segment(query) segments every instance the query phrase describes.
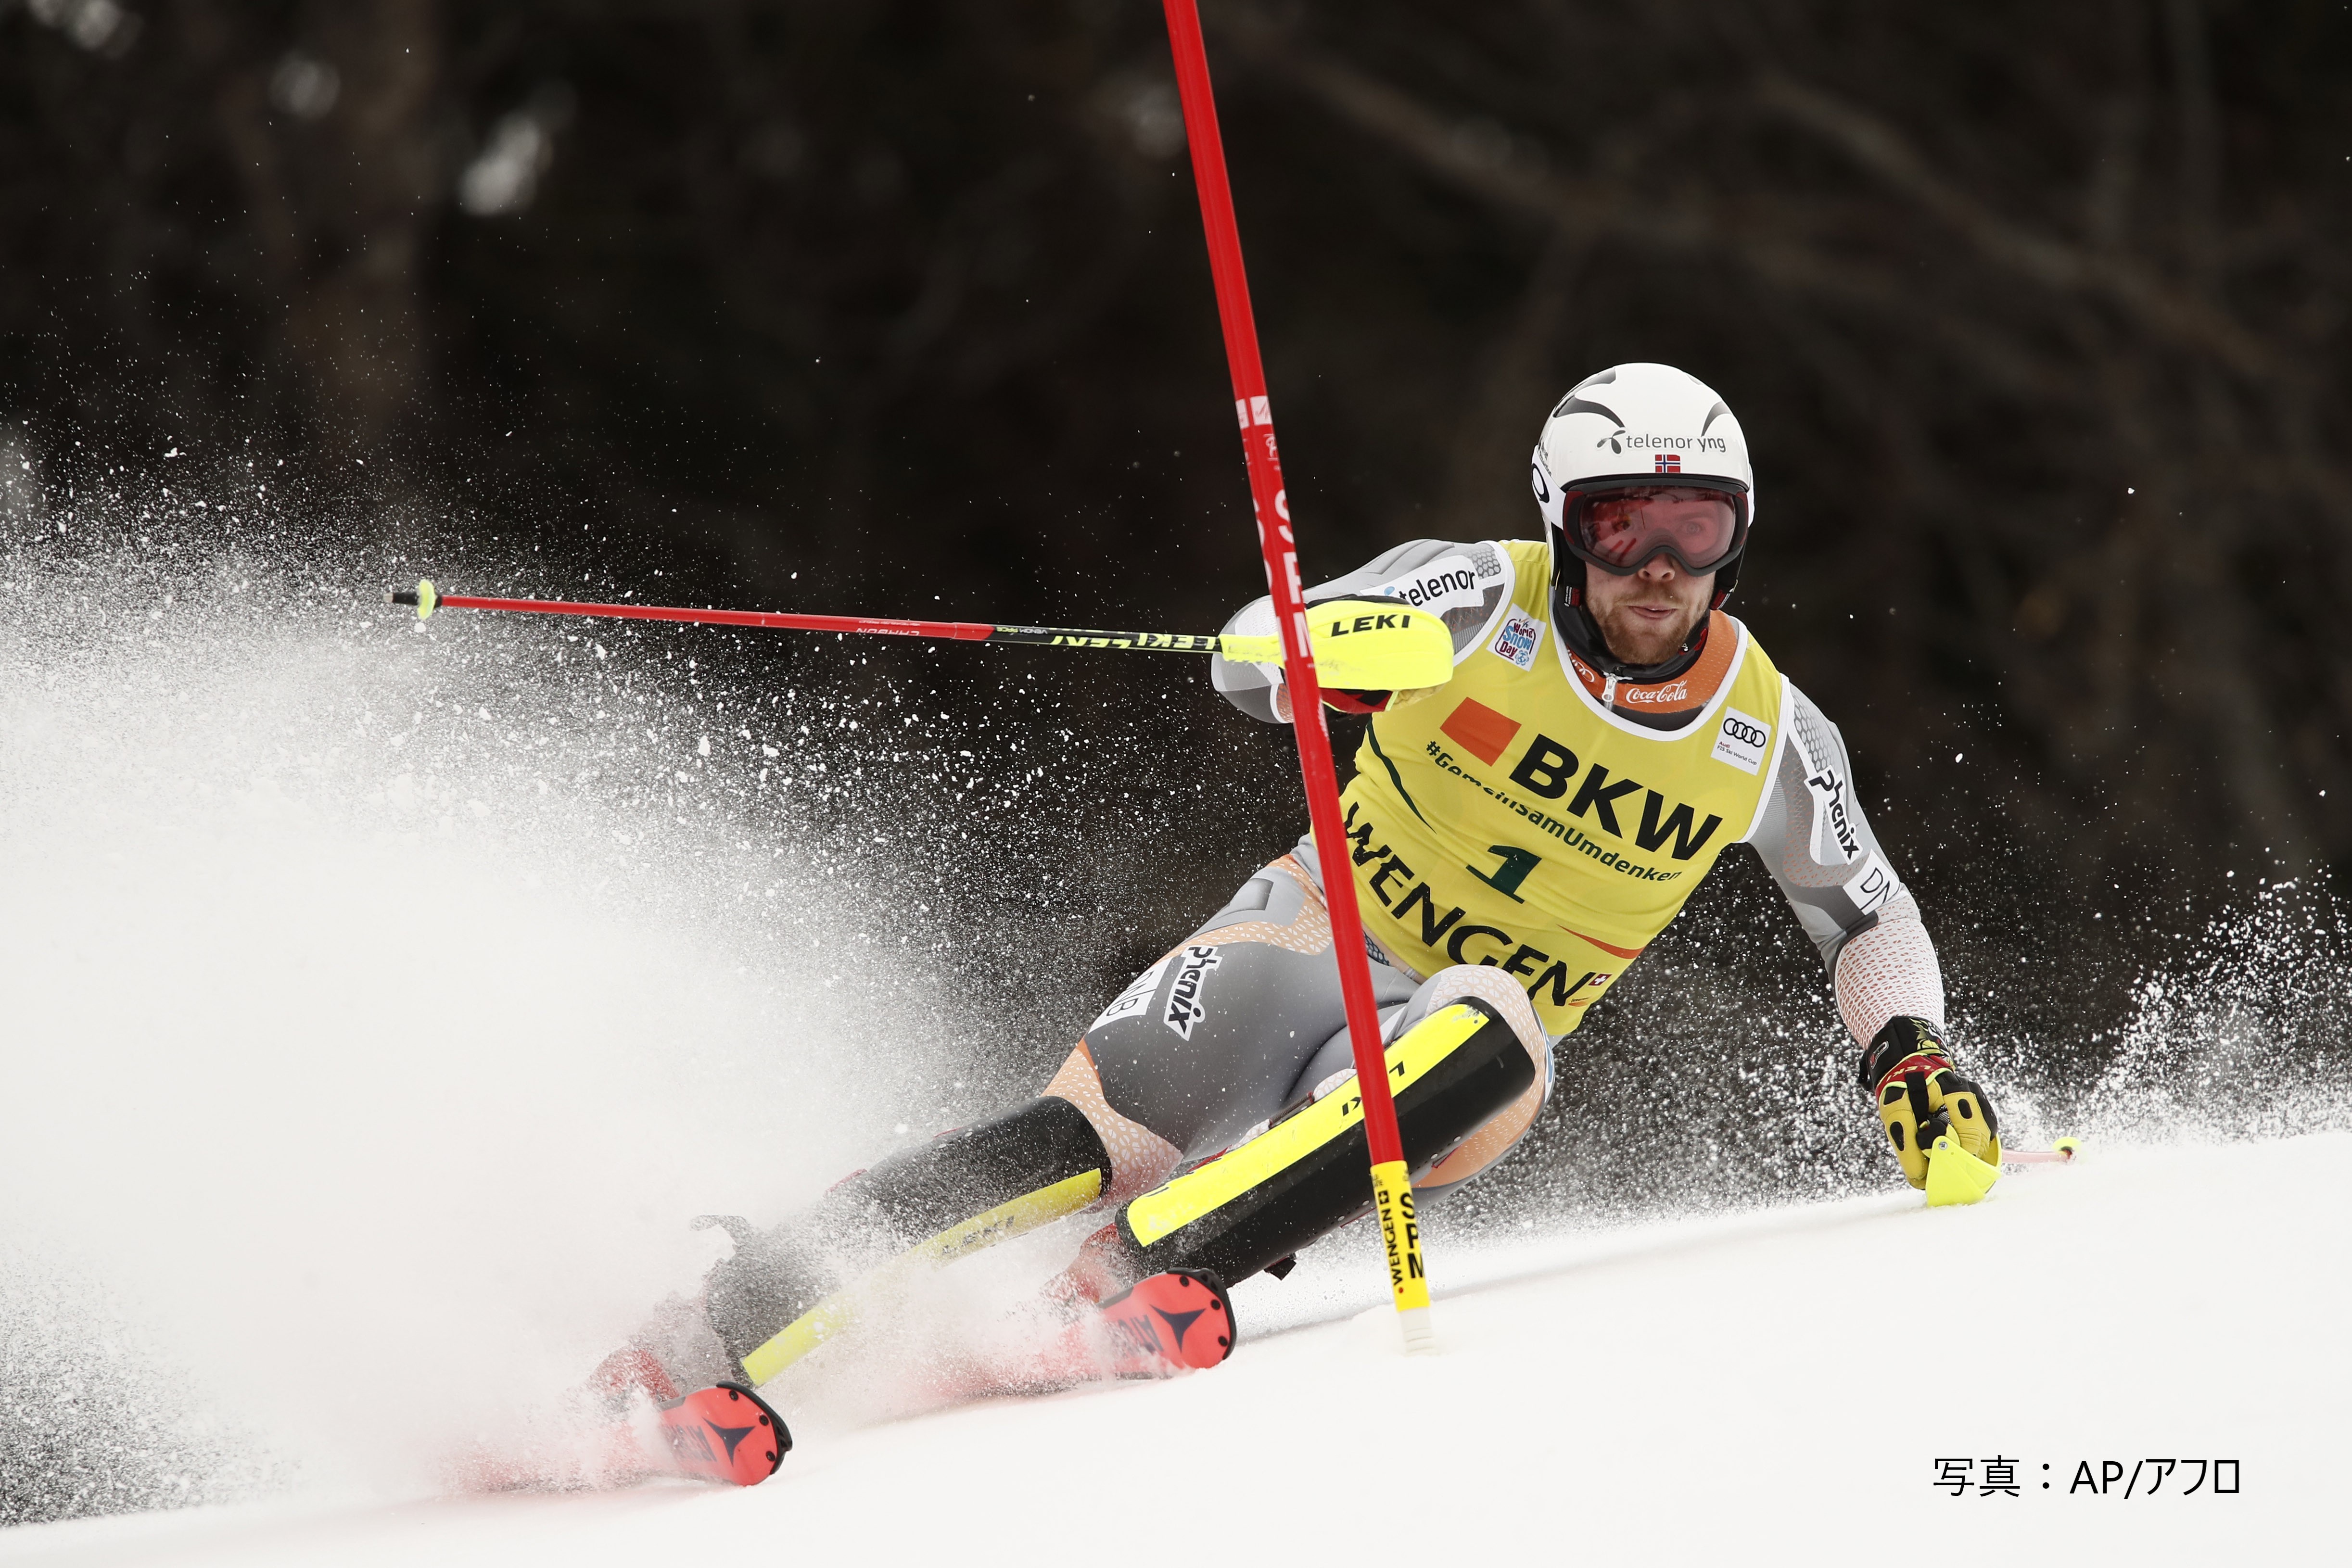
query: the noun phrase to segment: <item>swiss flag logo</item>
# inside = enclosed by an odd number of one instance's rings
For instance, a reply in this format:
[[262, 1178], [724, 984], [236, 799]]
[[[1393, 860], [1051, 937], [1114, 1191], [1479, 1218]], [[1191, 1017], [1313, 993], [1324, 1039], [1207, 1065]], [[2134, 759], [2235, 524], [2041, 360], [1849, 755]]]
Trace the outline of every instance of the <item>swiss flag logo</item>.
[[1679, 473], [1681, 469], [1680, 454], [1662, 453], [1655, 455], [1655, 472], [1663, 474]]
[[1490, 766], [1496, 763], [1522, 725], [1474, 699], [1464, 699], [1440, 726], [1441, 731], [1462, 746], [1465, 749]]

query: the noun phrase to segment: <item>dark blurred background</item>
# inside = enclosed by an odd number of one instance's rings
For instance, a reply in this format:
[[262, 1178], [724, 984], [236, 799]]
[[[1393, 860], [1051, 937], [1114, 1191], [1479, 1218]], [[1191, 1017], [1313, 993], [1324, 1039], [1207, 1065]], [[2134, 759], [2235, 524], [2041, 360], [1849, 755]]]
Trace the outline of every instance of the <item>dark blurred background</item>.
[[[2198, 899], [2352, 852], [2352, 659], [2337, 639], [2352, 575], [2345, 318], [2352, 165], [2352, 14], [2342, 4], [2092, 0], [2067, 5], [1496, 0], [1467, 6], [1213, 0], [1203, 8], [1290, 484], [1309, 572], [1335, 572], [1403, 538], [1532, 535], [1523, 458], [1550, 403], [1582, 373], [1630, 358], [1678, 363], [1727, 395], [1756, 451], [1762, 524], [1735, 609], [1847, 731], [1882, 827], [1927, 884], [2000, 868], [2019, 897]], [[390, 538], [437, 518], [550, 561], [542, 577], [467, 589], [607, 584], [747, 606], [1206, 630], [1263, 588], [1160, 11], [1146, 0], [0, 0], [0, 506], [24, 539], [75, 489], [261, 449], [288, 459], [279, 526]], [[1058, 685], [1135, 709], [1198, 673], [1056, 664]], [[1234, 768], [1283, 789], [1279, 737], [1231, 743]], [[1169, 734], [1226, 723], [1190, 697]]]

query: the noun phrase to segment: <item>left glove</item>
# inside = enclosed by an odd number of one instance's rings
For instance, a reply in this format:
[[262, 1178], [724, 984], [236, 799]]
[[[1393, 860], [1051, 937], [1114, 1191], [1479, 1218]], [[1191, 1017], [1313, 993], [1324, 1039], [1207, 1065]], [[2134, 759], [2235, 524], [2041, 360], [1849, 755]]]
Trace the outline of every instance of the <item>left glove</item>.
[[1860, 1082], [1871, 1092], [1889, 1141], [1912, 1187], [1926, 1188], [1929, 1154], [1937, 1138], [1948, 1134], [1964, 1152], [1994, 1166], [2000, 1164], [1998, 1118], [1980, 1087], [1961, 1076], [1952, 1065], [1938, 1028], [1924, 1019], [1900, 1016], [1890, 1020], [1873, 1039], [1861, 1058]]

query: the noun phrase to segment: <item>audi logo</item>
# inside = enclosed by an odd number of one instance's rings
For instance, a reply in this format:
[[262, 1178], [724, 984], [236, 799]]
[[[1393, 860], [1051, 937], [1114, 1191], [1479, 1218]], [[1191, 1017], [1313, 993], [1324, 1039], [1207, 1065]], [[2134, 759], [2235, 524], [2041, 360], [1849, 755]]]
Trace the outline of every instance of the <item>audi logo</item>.
[[1726, 737], [1747, 746], [1759, 747], [1764, 745], [1769, 736], [1769, 730], [1764, 727], [1749, 723], [1736, 716], [1727, 716], [1722, 723], [1721, 733]]

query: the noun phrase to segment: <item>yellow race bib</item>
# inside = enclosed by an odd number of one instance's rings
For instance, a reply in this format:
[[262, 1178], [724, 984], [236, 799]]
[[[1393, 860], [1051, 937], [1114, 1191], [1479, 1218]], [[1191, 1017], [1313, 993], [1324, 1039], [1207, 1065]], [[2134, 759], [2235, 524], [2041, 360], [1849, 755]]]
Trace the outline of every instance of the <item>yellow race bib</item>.
[[1425, 976], [1454, 963], [1493, 966], [1521, 980], [1548, 1030], [1562, 1034], [1674, 918], [1723, 849], [1752, 832], [1786, 716], [1785, 681], [1738, 621], [1717, 612], [1710, 637], [1736, 636], [1729, 672], [1695, 719], [1677, 732], [1653, 730], [1610, 712], [1572, 676], [1549, 615], [1549, 557], [1543, 542], [1512, 540], [1502, 545], [1515, 573], [1513, 591], [1447, 684], [1418, 701], [1371, 719], [1344, 799], [1351, 859], [1369, 930], [1396, 956]]

